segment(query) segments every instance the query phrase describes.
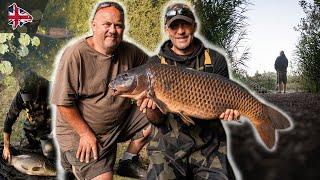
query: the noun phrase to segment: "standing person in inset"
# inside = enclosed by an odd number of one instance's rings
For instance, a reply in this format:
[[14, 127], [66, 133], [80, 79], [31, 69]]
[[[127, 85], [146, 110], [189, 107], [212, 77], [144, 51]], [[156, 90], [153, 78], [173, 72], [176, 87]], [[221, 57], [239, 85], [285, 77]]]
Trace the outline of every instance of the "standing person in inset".
[[106, 85], [119, 74], [132, 68], [143, 64], [147, 61], [148, 57], [143, 51], [134, 45], [123, 40], [123, 36], [125, 25], [124, 10], [118, 3], [106, 1], [98, 4], [96, 8], [91, 22], [92, 36], [83, 38], [74, 44], [66, 48], [60, 60], [57, 70], [55, 80], [52, 91], [52, 103], [57, 105], [56, 134], [61, 154], [61, 163], [66, 171], [72, 171], [78, 179], [112, 179], [114, 166], [116, 158], [117, 143], [131, 139], [132, 140], [119, 165], [117, 173], [124, 176], [128, 176], [138, 178], [143, 178], [147, 171], [140, 167], [139, 162], [138, 153], [146, 143], [147, 137], [150, 132], [149, 123], [145, 115], [138, 110], [136, 106], [132, 104], [130, 100], [125, 98], [111, 96], [112, 92]]
[[278, 93], [281, 93], [283, 89], [284, 94], [285, 93], [286, 93], [287, 74], [288, 61], [284, 53], [284, 51], [281, 51], [280, 54], [281, 55], [277, 57], [274, 65], [275, 69], [277, 72], [277, 79]]
[[[147, 179], [200, 179], [234, 179], [233, 171], [227, 158], [227, 148], [226, 135], [223, 127], [219, 119], [208, 121], [203, 121], [199, 119], [193, 118], [196, 123], [193, 127], [185, 125], [179, 116], [175, 114], [170, 113], [166, 115], [162, 115], [163, 123], [158, 125], [153, 126], [152, 137], [148, 148], [148, 153], [150, 162], [147, 177]], [[194, 36], [197, 29], [197, 24], [193, 13], [188, 5], [180, 3], [171, 5], [167, 8], [165, 16], [165, 30], [169, 38], [161, 47], [159, 54], [151, 58], [150, 63], [158, 63], [191, 68], [195, 70], [218, 74], [225, 77], [229, 78], [227, 63], [225, 57], [215, 50], [205, 47], [201, 40]], [[220, 119], [225, 120], [231, 120], [239, 118], [239, 112], [236, 110], [228, 109], [220, 115]], [[145, 99], [137, 101], [137, 105], [140, 106], [140, 110], [147, 108], [155, 108], [154, 102], [146, 97]]]

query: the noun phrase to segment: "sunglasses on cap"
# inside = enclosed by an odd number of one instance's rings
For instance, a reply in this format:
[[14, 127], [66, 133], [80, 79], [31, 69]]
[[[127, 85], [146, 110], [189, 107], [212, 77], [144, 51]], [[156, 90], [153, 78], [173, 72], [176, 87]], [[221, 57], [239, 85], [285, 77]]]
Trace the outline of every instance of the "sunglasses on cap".
[[166, 12], [165, 16], [166, 22], [168, 21], [175, 16], [179, 15], [188, 17], [192, 19], [193, 21], [195, 18], [193, 12], [191, 11], [189, 7], [183, 4], [176, 4], [168, 8], [168, 10]]
[[98, 11], [103, 8], [110, 7], [114, 7], [119, 10], [121, 15], [124, 15], [124, 11], [120, 4], [119, 4], [115, 2], [101, 2], [103, 3], [99, 3], [95, 11], [94, 16], [95, 16]]

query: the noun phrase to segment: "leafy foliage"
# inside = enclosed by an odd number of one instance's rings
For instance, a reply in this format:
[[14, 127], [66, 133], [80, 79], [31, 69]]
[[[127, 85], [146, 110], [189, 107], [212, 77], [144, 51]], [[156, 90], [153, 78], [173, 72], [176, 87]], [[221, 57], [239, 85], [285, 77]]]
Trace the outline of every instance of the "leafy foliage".
[[3, 75], [9, 75], [13, 72], [14, 68], [15, 67], [19, 66], [23, 62], [21, 59], [26, 57], [29, 53], [29, 49], [31, 50], [35, 50], [40, 44], [40, 40], [39, 38], [35, 36], [31, 37], [28, 34], [24, 33], [1, 33], [0, 36], [0, 73]]
[[18, 39], [18, 40], [22, 47], [23, 46], [28, 46], [30, 43], [30, 36], [27, 34], [21, 34], [19, 38]]
[[249, 88], [254, 91], [258, 92], [267, 91], [271, 91], [275, 89], [276, 79], [276, 74], [273, 72], [265, 72], [261, 74], [257, 72], [256, 72], [254, 76], [250, 76], [246, 73], [239, 73], [235, 71], [233, 73], [233, 78], [234, 78], [246, 85]]
[[68, 11], [65, 16], [66, 20], [66, 25], [67, 29], [74, 33], [76, 35], [80, 35], [88, 31], [89, 29], [89, 24], [88, 19], [89, 21], [90, 14], [94, 5], [97, 0], [88, 0], [84, 1], [74, 0], [70, 0], [66, 2], [66, 7], [65, 7]]
[[9, 52], [9, 46], [6, 44], [2, 44], [1, 42], [0, 47], [0, 54], [4, 54], [8, 52]]
[[2, 61], [0, 64], [0, 72], [5, 75], [10, 75], [12, 73], [13, 69], [10, 62], [8, 61]]
[[[247, 34], [245, 27], [248, 25], [245, 23], [246, 17], [244, 14], [250, 4], [247, 0], [230, 0], [216, 1], [194, 0], [189, 2], [194, 4], [197, 13], [200, 19], [201, 31], [202, 35], [211, 42], [225, 49], [232, 61], [233, 68], [236, 68], [238, 71], [243, 72], [241, 66], [245, 66], [245, 61], [249, 58], [248, 50], [245, 46], [241, 57], [236, 57], [242, 42], [244, 41]], [[161, 31], [162, 13], [164, 6], [169, 0], [146, 0], [142, 1], [134, 0], [120, 0], [119, 2], [125, 6], [127, 23], [128, 27], [127, 27], [129, 36], [145, 48], [151, 51], [156, 50], [161, 39]], [[59, 27], [65, 27], [76, 36], [84, 33], [89, 30], [89, 23], [88, 25], [89, 16], [97, 0], [83, 1], [69, 0], [71, 1], [53, 0], [48, 3], [45, 16], [50, 22], [50, 26]], [[56, 3], [62, 3], [64, 8], [57, 8]], [[61, 14], [60, 18], [57, 18], [57, 14]], [[46, 23], [44, 27], [49, 27]]]
[[[40, 41], [38, 37], [35, 36], [31, 38], [29, 34], [23, 33], [19, 33], [15, 34], [11, 33], [1, 33], [0, 36], [0, 54], [2, 54], [0, 57], [3, 57], [7, 53], [12, 55], [19, 59], [28, 55], [29, 51], [29, 48], [35, 48], [40, 45]], [[31, 44], [29, 43], [32, 42]]]
[[[233, 70], [239, 73], [244, 73], [243, 67], [245, 66], [245, 62], [249, 59], [249, 47], [243, 47], [242, 43], [245, 42], [247, 34], [246, 28], [247, 26], [245, 13], [248, 9], [248, 6], [252, 4], [247, 0], [216, 0], [212, 1], [202, 0], [194, 1], [196, 11], [199, 18], [201, 22], [201, 34], [211, 42], [225, 49], [231, 60]], [[243, 49], [239, 58], [237, 55], [241, 49]]]
[[[151, 50], [155, 50], [157, 46], [160, 41], [160, 22], [159, 20], [161, 17], [162, 8], [166, 1], [162, 0], [163, 1], [152, 2], [148, 0], [142, 1], [138, 1], [120, 0], [119, 2], [125, 6], [126, 10], [127, 29], [130, 37], [132, 38], [140, 44], [145, 48]], [[45, 17], [50, 24], [44, 22], [44, 29], [48, 29], [51, 27], [65, 27], [69, 31], [75, 36], [81, 35], [89, 30], [89, 20], [90, 14], [97, 0], [83, 1], [70, 0], [65, 2], [61, 0], [53, 0], [48, 3]], [[60, 2], [64, 4], [63, 8], [57, 8], [55, 4]], [[56, 16], [58, 11], [59, 17]]]
[[297, 55], [296, 62], [298, 67], [297, 74], [301, 75], [305, 81], [304, 81], [311, 91], [318, 92], [320, 91], [320, 73], [319, 75], [320, 69], [320, 6], [315, 4], [306, 2], [305, 0], [301, 0], [299, 3], [306, 15], [306, 17], [302, 18], [299, 25], [295, 27], [296, 31], [300, 32], [300, 38], [297, 46], [296, 47], [296, 57]]
[[3, 76], [10, 75], [12, 72], [14, 77], [16, 74], [27, 69], [31, 69], [37, 72], [47, 78], [50, 79], [51, 74], [53, 69], [53, 65], [54, 59], [58, 51], [66, 41], [63, 39], [54, 39], [43, 36], [35, 36], [31, 37], [30, 35], [23, 33], [15, 33], [17, 34], [9, 33], [0, 33], [0, 40], [4, 43], [0, 43], [0, 73]]
[[261, 74], [257, 72], [256, 71], [255, 75], [249, 78], [250, 81], [256, 82], [261, 86], [269, 90], [274, 90], [276, 85], [276, 73], [272, 72], [265, 72]]
[[[247, 75], [249, 74], [238, 73], [234, 73], [233, 76], [235, 78], [243, 83], [253, 90], [255, 90], [256, 89], [252, 87], [260, 87], [260, 89], [265, 89], [269, 91], [273, 92], [277, 91], [277, 87], [276, 80], [277, 77], [275, 72], [265, 72], [261, 73], [257, 72], [252, 76]], [[302, 76], [287, 74], [287, 90], [293, 92], [298, 92], [307, 91], [308, 89], [302, 84], [303, 80], [301, 77]]]
[[[39, 28], [44, 28], [45, 30], [51, 27], [66, 27], [67, 25], [66, 14], [68, 13], [68, 9], [66, 7], [68, 1], [62, 0], [50, 0], [47, 5], [45, 11], [43, 15], [43, 19], [40, 25], [42, 26]], [[70, 11], [73, 11], [75, 9], [70, 9]], [[81, 19], [79, 19], [79, 22], [81, 22]]]
[[129, 22], [129, 35], [139, 43], [149, 50], [151, 51], [155, 51], [161, 39], [161, 23], [162, 15], [162, 10], [164, 6], [167, 1], [163, 0], [153, 1], [131, 1], [127, 0], [125, 3], [127, 11], [127, 18]]

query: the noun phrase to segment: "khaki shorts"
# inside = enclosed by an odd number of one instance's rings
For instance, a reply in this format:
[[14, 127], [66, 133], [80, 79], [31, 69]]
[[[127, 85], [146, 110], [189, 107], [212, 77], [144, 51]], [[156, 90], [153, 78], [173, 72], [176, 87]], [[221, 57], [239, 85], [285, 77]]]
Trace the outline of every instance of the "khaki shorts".
[[286, 84], [287, 82], [287, 73], [285, 72], [279, 72], [278, 70], [277, 75], [277, 84], [283, 83]]
[[113, 171], [114, 163], [115, 165], [117, 147], [117, 143], [126, 141], [130, 139], [133, 140], [143, 137], [142, 130], [146, 128], [149, 124], [149, 122], [144, 114], [134, 107], [130, 113], [126, 121], [121, 124], [113, 129], [109, 131], [108, 135], [99, 136], [97, 137], [99, 141], [98, 148], [99, 156], [97, 160], [91, 159], [89, 163], [81, 162], [76, 158], [77, 146], [75, 149], [64, 152], [61, 152], [61, 163], [66, 171], [71, 171], [71, 168], [77, 178], [82, 179], [91, 179], [97, 176], [107, 172]]

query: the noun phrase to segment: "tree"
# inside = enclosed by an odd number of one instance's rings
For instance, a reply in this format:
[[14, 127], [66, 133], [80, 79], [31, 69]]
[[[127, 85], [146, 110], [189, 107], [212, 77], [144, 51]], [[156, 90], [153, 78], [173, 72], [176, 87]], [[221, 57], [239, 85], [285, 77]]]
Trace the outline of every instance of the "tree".
[[76, 35], [80, 35], [88, 31], [89, 29], [89, 20], [90, 14], [94, 5], [97, 0], [88, 0], [84, 1], [74, 0], [68, 0], [66, 6], [67, 11], [68, 9], [68, 13], [66, 13], [66, 21], [67, 29], [72, 32]]
[[297, 55], [296, 61], [298, 68], [297, 72], [305, 79], [311, 91], [318, 92], [320, 91], [320, 73], [319, 75], [320, 69], [320, 6], [315, 4], [306, 2], [305, 0], [301, 0], [299, 3], [307, 17], [301, 18], [300, 22], [295, 29], [296, 31], [300, 32], [300, 37], [295, 51], [296, 57]]
[[140, 44], [150, 51], [155, 51], [161, 39], [161, 29], [162, 11], [164, 6], [167, 1], [166, 0], [150, 1], [152, 0], [138, 1], [130, 1], [126, 0], [125, 3], [127, 10], [127, 16], [129, 27], [130, 25], [129, 31], [129, 35]]
[[[249, 47], [243, 47], [242, 44], [246, 39], [247, 33], [246, 28], [248, 24], [246, 22], [247, 17], [245, 15], [248, 9], [248, 6], [252, 4], [247, 0], [196, 0], [194, 2], [196, 11], [201, 22], [201, 34], [207, 39], [214, 44], [219, 46], [225, 49], [231, 61], [232, 69], [237, 73], [244, 73], [243, 67], [245, 66], [245, 62], [249, 59]], [[241, 47], [244, 49], [242, 53], [239, 58], [237, 55]]]

